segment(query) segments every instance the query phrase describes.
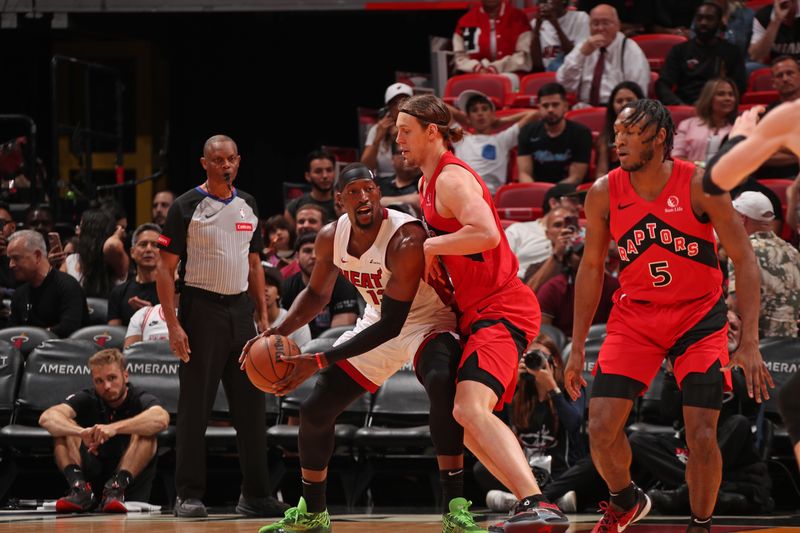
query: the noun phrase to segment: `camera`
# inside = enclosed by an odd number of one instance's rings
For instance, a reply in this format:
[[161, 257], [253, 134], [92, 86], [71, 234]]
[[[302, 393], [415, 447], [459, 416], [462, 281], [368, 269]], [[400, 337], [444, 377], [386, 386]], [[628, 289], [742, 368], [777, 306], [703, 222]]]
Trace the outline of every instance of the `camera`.
[[538, 349], [534, 349], [524, 355], [524, 362], [526, 366], [529, 370], [539, 370], [546, 367], [548, 362], [548, 357], [545, 353]]
[[390, 111], [389, 106], [382, 106], [378, 111], [378, 120], [382, 119], [389, 114]]

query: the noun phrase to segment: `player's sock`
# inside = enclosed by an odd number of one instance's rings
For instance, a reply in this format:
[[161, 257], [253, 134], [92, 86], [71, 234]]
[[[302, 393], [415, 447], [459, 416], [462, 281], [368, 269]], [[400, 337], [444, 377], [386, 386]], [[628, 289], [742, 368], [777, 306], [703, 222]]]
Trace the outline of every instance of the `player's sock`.
[[712, 516], [705, 519], [701, 519], [692, 514], [689, 522], [688, 529], [702, 528], [708, 531], [710, 531], [712, 523]]
[[73, 486], [77, 482], [85, 482], [84, 476], [82, 470], [80, 466], [76, 464], [70, 464], [63, 469], [63, 473], [66, 479], [69, 486]]
[[610, 499], [611, 503], [624, 510], [629, 510], [635, 505], [636, 501], [635, 485], [631, 482], [625, 489], [617, 493], [610, 492]]
[[307, 506], [307, 511], [310, 513], [319, 513], [326, 510], [326, 480], [319, 482], [310, 482], [305, 479], [302, 479], [303, 496], [305, 499]]
[[443, 498], [443, 514], [450, 512], [449, 508], [449, 504], [452, 499], [463, 496], [464, 476], [464, 471], [462, 467], [458, 469], [444, 470], [440, 470], [440, 482]]

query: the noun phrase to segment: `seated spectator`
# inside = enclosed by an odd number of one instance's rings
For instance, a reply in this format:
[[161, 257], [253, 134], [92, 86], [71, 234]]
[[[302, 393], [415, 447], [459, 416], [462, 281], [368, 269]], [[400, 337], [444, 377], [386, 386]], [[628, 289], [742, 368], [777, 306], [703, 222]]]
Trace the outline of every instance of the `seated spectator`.
[[[296, 236], [294, 230], [283, 215], [273, 215], [267, 219], [264, 225], [264, 229], [266, 246], [262, 252], [265, 261], [270, 267], [282, 268], [287, 266], [295, 259], [294, 244]], [[297, 215], [301, 215], [306, 211], [305, 207], [317, 204], [306, 204]], [[309, 209], [308, 212], [313, 211]]]
[[576, 46], [565, 58], [564, 62], [557, 72], [557, 81], [565, 86], [566, 90], [577, 94], [580, 102], [593, 106], [604, 106], [609, 100], [612, 89], [622, 81], [632, 81], [638, 84], [645, 95], [650, 82], [650, 70], [648, 61], [637, 43], [627, 38], [620, 30], [620, 23], [616, 9], [606, 4], [600, 4], [590, 12], [590, 36]]
[[459, 19], [452, 38], [452, 44], [455, 57], [455, 71], [462, 73], [512, 73], [529, 72], [531, 68], [530, 50], [531, 44], [531, 30], [526, 14], [506, 0], [482, 0]]
[[333, 196], [333, 181], [335, 177], [336, 162], [334, 156], [329, 153], [316, 149], [307, 155], [307, 169], [305, 173], [305, 179], [311, 186], [311, 191], [289, 202], [286, 207], [284, 215], [291, 224], [296, 224], [296, 214], [300, 206], [313, 203], [322, 206], [330, 220], [336, 218]]
[[548, 213], [563, 204], [571, 213], [577, 215], [579, 207], [575, 205], [567, 195], [575, 193], [575, 186], [570, 184], [556, 184], [548, 192], [553, 194], [543, 202], [544, 211], [545, 215], [537, 220], [524, 222], [517, 222], [507, 227], [505, 232], [510, 248], [517, 258], [519, 263], [518, 277], [525, 280], [529, 268], [533, 265], [538, 265], [544, 262], [552, 253], [552, 245], [546, 234], [547, 227]]
[[666, 105], [693, 105], [697, 100], [705, 84], [710, 80], [723, 77], [731, 79], [736, 85], [740, 93], [747, 89], [747, 78], [743, 55], [737, 46], [721, 39], [719, 35], [722, 24], [723, 11], [719, 5], [707, 0], [698, 9], [695, 18], [696, 34], [694, 38], [675, 46], [669, 51], [656, 84], [656, 92], [660, 100]]
[[[539, 335], [519, 362], [519, 378], [509, 410], [510, 426], [520, 441], [526, 456], [543, 491], [548, 498], [547, 486], [558, 479], [560, 475], [588, 454], [581, 434], [586, 406], [586, 394], [574, 401], [562, 391], [564, 365], [559, 348], [547, 335]], [[509, 511], [516, 502], [516, 497], [506, 491], [505, 487], [491, 475], [484, 465], [478, 462], [474, 467], [475, 477], [482, 489], [487, 492], [486, 500], [488, 508], [497, 512]], [[552, 499], [564, 512], [575, 512], [574, 505], [565, 505], [565, 501]]]
[[652, 5], [651, 12], [651, 19], [646, 29], [648, 33], [657, 33], [678, 35], [689, 38], [691, 37], [690, 27], [692, 24], [697, 10], [704, 0], [651, 0]]
[[125, 500], [148, 502], [156, 471], [157, 451], [157, 434], [167, 428], [170, 418], [155, 396], [129, 383], [124, 357], [118, 349], [104, 349], [92, 355], [88, 361], [94, 386], [71, 395], [63, 402], [44, 411], [38, 423], [53, 436], [55, 461], [69, 485], [69, 494], [56, 502], [56, 511], [60, 513], [86, 512], [93, 510], [100, 500], [98, 511], [110, 513], [126, 513]]
[[[794, 56], [784, 55], [775, 58], [771, 67], [774, 87], [778, 92], [778, 100], [768, 105], [765, 114], [770, 112], [782, 103], [794, 101], [800, 98], [800, 64]], [[790, 150], [783, 148], [767, 159], [768, 160], [752, 174], [756, 179], [763, 178], [787, 178], [794, 179], [800, 172], [800, 167], [797, 156]]]
[[774, 0], [773, 5], [764, 6], [755, 13], [752, 36], [749, 49], [749, 56], [755, 61], [766, 64], [770, 63], [773, 58], [784, 55], [792, 56], [796, 59], [800, 59], [800, 23], [797, 19], [800, 15], [796, 1], [790, 0]]
[[533, 29], [531, 47], [532, 72], [550, 71], [555, 73], [563, 62], [565, 56], [572, 50], [576, 43], [582, 43], [589, 35], [589, 14], [583, 11], [567, 10], [565, 0], [546, 0], [538, 3], [538, 17], [530, 21]]
[[[328, 304], [323, 311], [308, 324], [311, 331], [312, 338], [316, 338], [328, 328], [349, 325], [354, 325], [358, 316], [358, 295], [356, 289], [340, 275], [337, 279]], [[314, 247], [316, 233], [305, 233], [297, 238], [296, 247], [300, 271], [293, 275], [284, 279], [281, 292], [283, 303], [288, 310], [296, 298], [308, 284], [316, 261]]]
[[418, 185], [422, 172], [418, 167], [408, 165], [398, 145], [392, 142], [392, 163], [395, 173], [392, 177], [379, 178], [376, 180], [381, 190], [381, 205], [385, 207], [400, 204], [410, 204], [416, 213], [420, 206]]
[[592, 138], [591, 131], [584, 125], [565, 119], [568, 106], [565, 88], [557, 83], [549, 83], [542, 86], [538, 92], [540, 119], [524, 126], [519, 133], [518, 160], [519, 182], [543, 182], [581, 184], [586, 176], [591, 154]]
[[53, 213], [49, 205], [45, 204], [31, 205], [25, 212], [24, 228], [34, 230], [40, 233], [43, 237], [48, 250], [48, 259], [51, 265], [55, 268], [60, 268], [65, 259], [65, 255], [62, 250], [52, 249], [50, 234], [55, 232]]
[[11, 314], [9, 322], [11, 326], [27, 325], [49, 329], [59, 337], [64, 338], [88, 323], [89, 312], [85, 296], [78, 282], [70, 275], [53, 269], [47, 259], [44, 241], [39, 233], [31, 230], [21, 230], [11, 235], [7, 251], [11, 270], [17, 281], [21, 284], [14, 292], [11, 302]]
[[[17, 283], [9, 267], [9, 262], [7, 253], [8, 239], [15, 231], [16, 225], [10, 211], [9, 205], [4, 202], [0, 202], [0, 288], [7, 290], [16, 288]], [[10, 295], [10, 291], [5, 294]]]
[[[413, 96], [413, 88], [405, 83], [395, 83], [386, 88], [384, 99], [385, 106], [379, 111], [379, 121], [368, 130], [363, 153], [359, 161], [374, 171], [376, 176], [381, 178], [393, 176], [394, 172], [392, 161], [392, 144], [396, 135], [396, 129], [395, 125], [401, 104], [408, 98]], [[337, 217], [328, 217], [332, 219]]]
[[132, 238], [131, 258], [136, 267], [134, 275], [128, 277], [125, 282], [114, 287], [108, 298], [108, 320], [110, 325], [118, 325], [127, 326], [135, 312], [144, 307], [149, 307], [159, 303], [156, 287], [156, 267], [160, 253], [157, 242], [161, 229], [158, 225], [151, 223], [146, 223], [139, 226], [135, 231]]
[[139, 308], [132, 316], [127, 326], [126, 336], [124, 342], [124, 348], [141, 341], [168, 341], [169, 337], [167, 325], [163, 309], [160, 303], [153, 306]]
[[[284, 280], [276, 268], [264, 267], [266, 299], [269, 322], [271, 327], [278, 327], [284, 320], [289, 312], [281, 306], [281, 287]], [[287, 336], [292, 340], [301, 348], [312, 339], [309, 326], [306, 323]]]
[[566, 252], [574, 240], [579, 237], [579, 231], [577, 212], [569, 206], [562, 205], [550, 211], [546, 219], [546, 236], [550, 244], [551, 252], [543, 262], [532, 264], [525, 273], [525, 277], [523, 281], [535, 291], [547, 281], [560, 273], [563, 267]]
[[151, 218], [153, 223], [162, 227], [166, 221], [167, 214], [175, 198], [173, 191], [166, 190], [157, 193], [153, 196]]
[[596, 7], [600, 5], [609, 5], [615, 9], [619, 15], [620, 21], [620, 30], [627, 36], [631, 36], [643, 33], [649, 32], [655, 16], [656, 3], [652, 1], [608, 0], [577, 0], [577, 9], [584, 12], [589, 13]]
[[[316, 233], [320, 231], [324, 225], [330, 221], [327, 215], [327, 211], [323, 209], [317, 204], [307, 204], [298, 208], [296, 221], [295, 232], [298, 237], [307, 233]], [[300, 268], [298, 262], [296, 251], [296, 237], [293, 241], [293, 252], [292, 261], [287, 265], [281, 268], [281, 275], [285, 279], [299, 272]]]
[[739, 93], [734, 83], [728, 79], [714, 79], [707, 82], [695, 105], [696, 116], [684, 119], [677, 127], [674, 139], [674, 145], [671, 154], [673, 158], [679, 158], [703, 164], [716, 154], [724, 138], [728, 135], [737, 116], [738, 110]]
[[[455, 155], [471, 166], [481, 177], [492, 195], [496, 192], [499, 187], [507, 183], [510, 151], [517, 146], [520, 129], [538, 117], [538, 111], [522, 112], [503, 119], [496, 119], [494, 103], [485, 94], [474, 90], [468, 90], [461, 93], [458, 98], [455, 116], [463, 126], [472, 128], [474, 133], [466, 132], [461, 140], [453, 144]], [[511, 122], [511, 126], [496, 133], [496, 127]]]
[[743, 0], [713, 0], [723, 9], [723, 34], [726, 41], [737, 46], [746, 60], [747, 74], [752, 70], [759, 67], [749, 67], [752, 62], [748, 61], [748, 50], [751, 40], [753, 29], [753, 24], [754, 14], [753, 10], [746, 6]]
[[117, 224], [109, 213], [102, 209], [92, 209], [84, 212], [81, 219], [77, 253], [68, 255], [60, 270], [70, 274], [81, 284], [87, 297], [108, 298], [112, 288], [127, 279], [130, 260], [123, 243], [125, 229]]
[[[748, 234], [759, 265], [761, 282], [761, 307], [759, 315], [759, 337], [777, 336], [794, 337], [798, 335], [797, 322], [800, 311], [800, 252], [775, 234], [772, 230], [771, 223], [775, 216], [771, 202], [761, 193], [746, 190], [733, 201], [733, 208], [741, 215], [745, 230]], [[729, 263], [728, 298], [729, 307], [736, 313], [738, 305], [736, 297], [736, 281], [733, 265]]]
[[625, 105], [645, 97], [638, 84], [626, 80], [613, 88], [607, 106], [606, 119], [605, 124], [596, 141], [596, 173], [595, 178], [601, 177], [619, 166], [619, 159], [616, 149], [615, 141], [614, 124], [618, 114]]
[[[575, 277], [582, 257], [584, 244], [582, 239], [574, 239], [563, 254], [563, 271], [545, 282], [536, 290], [536, 295], [540, 305], [543, 324], [552, 324], [562, 331], [568, 339], [572, 334], [575, 293]], [[619, 281], [606, 272], [604, 276], [601, 296], [592, 324], [606, 323], [613, 304], [613, 295], [619, 287]]]

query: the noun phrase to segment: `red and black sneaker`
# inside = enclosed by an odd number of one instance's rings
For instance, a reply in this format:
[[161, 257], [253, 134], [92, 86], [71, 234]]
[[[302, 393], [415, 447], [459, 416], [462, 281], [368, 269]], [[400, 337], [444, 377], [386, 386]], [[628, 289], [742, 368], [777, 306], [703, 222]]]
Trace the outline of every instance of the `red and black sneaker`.
[[56, 509], [57, 513], [77, 513], [90, 511], [96, 504], [95, 498], [90, 484], [85, 481], [76, 481], [70, 488], [69, 493], [56, 501]]
[[570, 524], [568, 519], [555, 504], [547, 502], [531, 502], [526, 499], [517, 503], [512, 511], [512, 516], [506, 520], [488, 528], [489, 533], [562, 533], [568, 529]]
[[127, 509], [124, 504], [124, 489], [120, 486], [119, 482], [115, 480], [111, 484], [107, 484], [104, 488], [103, 497], [101, 504], [101, 510], [105, 513], [127, 513]]
[[639, 487], [635, 487], [636, 501], [635, 505], [629, 510], [624, 510], [620, 509], [608, 502], [600, 502], [600, 510], [604, 512], [603, 516], [593, 529], [591, 533], [622, 533], [629, 526], [635, 522], [647, 516], [651, 508], [651, 503], [650, 499]]

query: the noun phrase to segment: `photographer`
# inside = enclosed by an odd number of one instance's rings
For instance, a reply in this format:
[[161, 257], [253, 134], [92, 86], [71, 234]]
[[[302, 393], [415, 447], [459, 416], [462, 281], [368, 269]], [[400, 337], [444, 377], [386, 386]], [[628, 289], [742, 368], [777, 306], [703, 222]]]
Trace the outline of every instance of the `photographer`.
[[545, 235], [550, 242], [552, 253], [546, 260], [538, 264], [532, 264], [525, 273], [524, 281], [532, 290], [536, 291], [547, 281], [561, 272], [566, 250], [580, 231], [577, 214], [577, 210], [567, 205], [561, 205], [553, 209], [546, 215], [545, 230]]
[[[508, 415], [512, 429], [519, 439], [539, 484], [545, 494], [549, 483], [587, 454], [580, 430], [583, 424], [586, 405], [585, 396], [574, 402], [562, 392], [563, 382], [563, 363], [560, 352], [551, 338], [540, 334], [520, 361], [518, 382]], [[488, 491], [487, 504], [493, 511], [508, 511], [517, 499], [495, 479], [481, 463], [475, 463], [474, 474], [483, 489]], [[562, 502], [557, 502], [563, 510]]]
[[[575, 293], [575, 278], [583, 253], [584, 244], [581, 236], [572, 239], [563, 256], [561, 264], [561, 273], [555, 276], [540, 286], [536, 293], [542, 313], [542, 323], [554, 325], [563, 332], [569, 338], [572, 333]], [[600, 302], [593, 319], [594, 324], [606, 322], [613, 305], [613, 295], [619, 287], [618, 280], [605, 271]]]

